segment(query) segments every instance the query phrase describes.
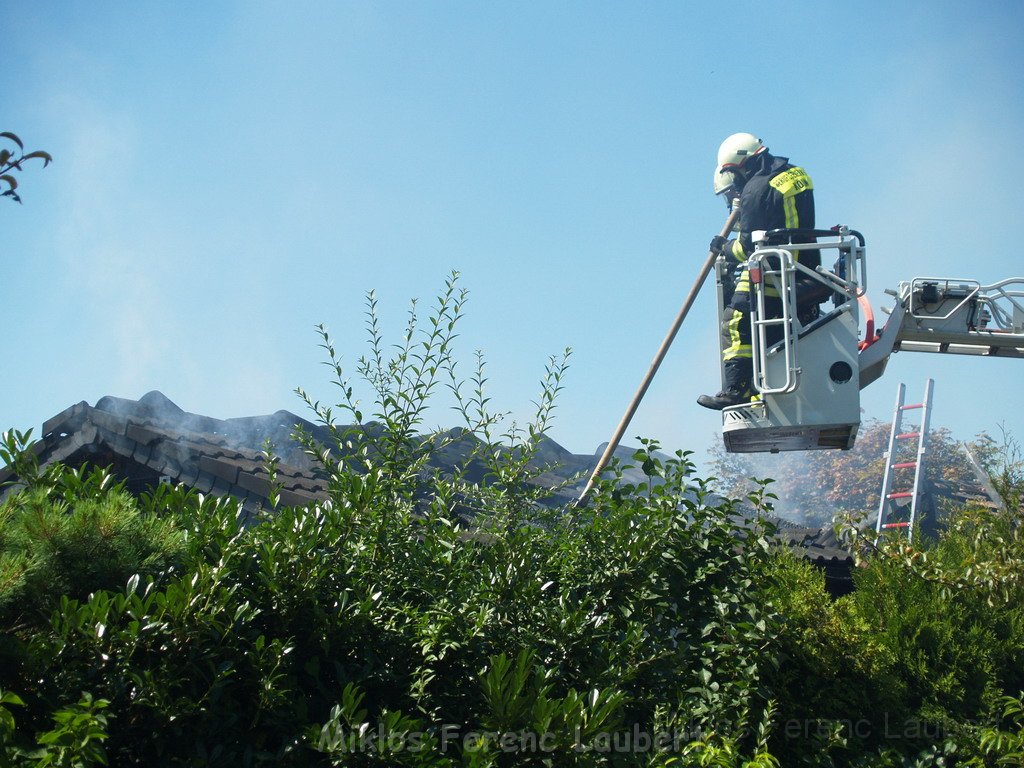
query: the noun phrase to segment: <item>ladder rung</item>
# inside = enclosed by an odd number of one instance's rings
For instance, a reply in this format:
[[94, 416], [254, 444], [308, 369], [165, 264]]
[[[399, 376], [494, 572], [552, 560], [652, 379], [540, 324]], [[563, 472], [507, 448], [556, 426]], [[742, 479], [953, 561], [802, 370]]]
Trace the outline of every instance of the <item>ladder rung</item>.
[[887, 523], [882, 525], [882, 528], [905, 528], [910, 526], [909, 522], [897, 522], [895, 523]]
[[923, 408], [925, 404], [921, 403], [922, 404], [914, 404], [901, 406], [899, 410], [910, 410]]
[[916, 438], [920, 436], [920, 432], [908, 432], [910, 433], [905, 433], [897, 435], [895, 439], [903, 439]]
[[913, 494], [910, 492], [897, 492], [888, 494], [887, 498], [890, 499], [911, 498]]
[[918, 466], [916, 461], [911, 462], [904, 462], [893, 464], [892, 467], [897, 469], [914, 467]]

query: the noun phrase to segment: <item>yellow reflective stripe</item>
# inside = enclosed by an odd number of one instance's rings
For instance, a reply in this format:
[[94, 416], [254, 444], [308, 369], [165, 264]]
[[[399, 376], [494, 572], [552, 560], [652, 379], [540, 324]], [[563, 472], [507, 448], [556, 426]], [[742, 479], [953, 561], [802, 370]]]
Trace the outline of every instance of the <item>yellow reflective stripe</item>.
[[733, 345], [723, 352], [723, 360], [729, 360], [739, 358], [748, 358], [752, 357], [752, 349], [751, 345]]
[[728, 324], [729, 336], [731, 344], [730, 348], [740, 345], [740, 331], [739, 326], [741, 321], [744, 317], [744, 314], [738, 311], [734, 311], [733, 315], [730, 319]]
[[794, 197], [784, 197], [783, 205], [785, 217], [785, 228], [790, 229], [794, 229], [799, 228], [799, 219], [796, 207], [796, 201]]
[[797, 211], [795, 197], [805, 191], [813, 190], [813, 184], [808, 174], [801, 167], [794, 167], [779, 174], [769, 180], [769, 185], [783, 196], [783, 205], [785, 220], [785, 227], [790, 229], [799, 228], [799, 217]]
[[727, 360], [739, 357], [750, 357], [752, 354], [751, 344], [742, 344], [740, 333], [740, 324], [746, 317], [743, 313], [736, 311], [728, 322], [728, 330], [730, 345], [723, 352], [723, 359]]
[[[750, 293], [751, 291], [749, 276], [749, 270], [744, 270], [740, 275], [737, 281], [734, 289], [734, 293]], [[766, 296], [778, 298], [780, 294], [774, 286], [766, 284], [763, 289]]]
[[732, 251], [733, 257], [739, 261], [745, 261], [747, 257], [746, 256], [742, 243], [738, 237], [737, 239], [733, 240]]

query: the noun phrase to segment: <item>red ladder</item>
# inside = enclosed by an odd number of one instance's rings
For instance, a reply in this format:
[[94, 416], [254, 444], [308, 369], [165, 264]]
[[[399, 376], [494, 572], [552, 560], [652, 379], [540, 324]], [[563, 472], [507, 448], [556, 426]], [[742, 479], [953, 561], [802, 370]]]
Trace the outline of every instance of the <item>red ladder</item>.
[[[926, 440], [930, 418], [933, 387], [933, 379], [927, 379], [924, 400], [918, 404], [904, 405], [905, 385], [900, 383], [891, 429], [888, 448], [885, 454], [886, 463], [875, 530], [879, 537], [884, 530], [905, 529], [909, 540], [912, 536], [917, 514], [917, 506], [923, 473], [926, 448]], [[914, 431], [904, 432], [902, 422], [904, 413], [911, 410], [921, 410], [920, 426]], [[898, 470], [914, 469], [913, 480], [909, 490], [893, 490]], [[900, 451], [901, 446], [914, 439], [918, 442], [913, 459], [906, 455], [907, 451]], [[900, 510], [909, 507], [909, 516], [905, 517]]]

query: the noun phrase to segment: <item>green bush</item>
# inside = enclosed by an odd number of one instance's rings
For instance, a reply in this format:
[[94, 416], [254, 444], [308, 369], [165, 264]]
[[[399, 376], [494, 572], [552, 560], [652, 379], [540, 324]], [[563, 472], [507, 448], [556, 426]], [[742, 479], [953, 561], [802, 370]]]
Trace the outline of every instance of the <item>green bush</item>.
[[886, 536], [875, 545], [872, 532], [853, 540], [868, 553], [856, 575], [857, 589], [850, 598], [857, 616], [870, 631], [869, 640], [891, 663], [891, 672], [905, 712], [888, 727], [890, 749], [926, 749], [948, 743], [964, 761], [977, 756], [980, 729], [997, 718], [1004, 697], [1024, 688], [1024, 539], [1015, 509], [965, 508], [952, 513], [947, 531], [936, 541], [913, 546], [899, 536]]
[[[524, 526], [486, 526], [469, 536], [438, 501], [417, 515], [415, 502], [366, 505], [360, 488], [367, 475], [339, 478], [353, 493], [309, 509], [285, 509], [250, 531], [239, 529], [231, 503], [204, 501], [184, 524], [194, 564], [166, 585], [143, 587], [136, 579], [121, 593], [101, 592], [82, 602], [66, 599], [34, 650], [47, 663], [39, 698], [55, 702], [71, 690], [91, 690], [109, 701], [114, 724], [107, 749], [123, 761], [171, 762], [198, 758], [215, 764], [302, 761], [296, 740], [314, 724], [333, 729], [349, 721], [339, 706], [350, 686], [357, 686], [372, 730], [396, 717], [435, 734], [446, 723], [462, 734], [477, 732], [529, 732], [545, 723], [566, 760], [603, 765], [609, 757], [573, 751], [577, 739], [631, 729], [712, 730], [740, 743], [749, 719], [766, 706], [757, 687], [769, 636], [763, 610], [755, 598], [751, 568], [767, 549], [760, 531], [734, 523], [728, 509], [690, 501], [677, 510], [690, 465], [679, 459], [671, 462], [655, 497], [603, 487], [586, 513], [556, 516], [539, 509]], [[548, 756], [517, 755], [517, 765]]]
[[114, 490], [103, 497], [78, 500], [71, 504], [50, 499], [45, 493], [34, 491], [15, 496], [0, 506], [0, 549], [5, 577], [0, 585], [0, 627], [7, 627], [39, 617], [47, 617], [62, 595], [83, 599], [92, 591], [121, 587], [132, 574], [158, 573], [171, 565], [180, 554], [180, 534], [172, 521], [142, 513], [136, 500], [122, 490]]
[[1024, 764], [1024, 691], [1016, 697], [1008, 696], [1002, 699], [1002, 718], [1009, 723], [1009, 730], [1001, 730], [997, 724], [982, 729], [979, 739], [980, 754], [969, 761], [968, 766], [1018, 766]]
[[95, 591], [122, 588], [131, 577], [161, 575], [175, 564], [183, 552], [182, 534], [171, 517], [159, 517], [142, 502], [128, 495], [103, 469], [71, 469], [55, 465], [40, 475], [24, 445], [27, 435], [5, 434], [5, 447], [11, 463], [22, 466], [27, 487], [12, 492], [0, 506], [0, 686], [13, 686], [17, 675], [26, 673], [25, 640], [49, 625], [50, 615], [67, 596], [82, 601]]
[[[298, 509], [279, 509], [250, 530], [240, 526], [238, 502], [181, 494], [149, 499], [143, 505], [173, 525], [182, 548], [172, 573], [128, 578], [109, 590], [63, 597], [47, 628], [31, 637], [34, 672], [10, 683], [26, 699], [25, 733], [43, 731], [50, 713], [77, 700], [83, 689], [109, 703], [107, 753], [116, 765], [396, 764], [479, 765], [580, 765], [661, 764], [682, 750], [734, 761], [760, 748], [750, 726], [771, 710], [760, 679], [771, 645], [770, 610], [759, 601], [755, 575], [769, 556], [765, 528], [738, 517], [734, 504], [714, 502], [684, 453], [663, 462], [647, 442], [634, 459], [650, 480], [641, 487], [622, 486], [612, 475], [599, 485], [587, 509], [555, 509], [540, 503], [550, 491], [532, 481], [546, 469], [534, 456], [550, 421], [566, 358], [548, 365], [533, 424], [497, 435], [502, 417], [488, 412], [480, 363], [467, 393], [456, 379], [451, 347], [463, 297], [452, 280], [421, 332], [413, 316], [403, 342], [389, 358], [376, 330], [371, 297], [371, 355], [357, 367], [376, 397], [372, 424], [366, 422], [324, 330], [322, 337], [343, 398], [337, 409], [354, 417], [354, 429], [335, 427], [329, 408], [309, 402], [336, 437], [332, 447], [303, 440], [329, 477], [330, 501]], [[431, 470], [429, 458], [448, 438], [418, 435], [428, 399], [439, 385], [452, 388], [469, 430], [482, 437], [475, 460], [488, 468], [489, 482], [479, 485]], [[420, 731], [425, 744], [448, 746], [401, 755], [344, 751], [352, 735]], [[675, 734], [674, 750], [618, 749], [629, 738], [653, 739], [656, 733]], [[130, 509], [120, 492], [108, 488], [99, 503]], [[45, 513], [61, 521], [77, 508], [60, 500]], [[504, 749], [508, 735], [551, 740]]]
[[[373, 296], [369, 307], [370, 352], [355, 368], [372, 397], [365, 412], [325, 329], [319, 330], [341, 402], [327, 407], [299, 391], [333, 438], [327, 446], [297, 435], [328, 478], [329, 500], [300, 508], [272, 508], [255, 527], [242, 525], [239, 502], [162, 487], [135, 501], [95, 470], [38, 469], [20, 437], [4, 445], [29, 485], [2, 508], [3, 581], [20, 663], [4, 667], [0, 722], [14, 764], [35, 747], [68, 764], [254, 766], [695, 766], [770, 768], [781, 765], [860, 766], [993, 765], [1016, 754], [1019, 718], [1003, 697], [1024, 689], [1020, 527], [1012, 512], [964, 511], [943, 540], [925, 550], [867, 539], [855, 595], [830, 599], [821, 572], [772, 546], [772, 527], [713, 495], [683, 451], [667, 459], [647, 440], [631, 460], [648, 481], [626, 485], [620, 466], [605, 474], [586, 507], [558, 507], [538, 478], [547, 469], [538, 457], [567, 365], [567, 354], [549, 361], [531, 425], [503, 429], [502, 415], [489, 411], [482, 361], [466, 385], [457, 377], [452, 345], [465, 297], [452, 278], [422, 328], [414, 310], [401, 343], [389, 348], [381, 339]], [[461, 436], [457, 432], [420, 434], [429, 400], [443, 387], [451, 391], [468, 433], [481, 438], [466, 465], [442, 474], [432, 459]], [[93, 751], [59, 753], [73, 733]], [[468, 481], [470, 465], [485, 468], [486, 483]], [[336, 425], [335, 411], [355, 423], [350, 429]]]
[[85, 692], [76, 703], [60, 708], [53, 713], [53, 727], [39, 734], [35, 741], [37, 748], [33, 749], [18, 745], [16, 737], [15, 717], [9, 707], [22, 707], [25, 703], [16, 695], [0, 689], [0, 755], [4, 765], [13, 768], [20, 766], [39, 768], [88, 768], [95, 765], [106, 765], [107, 761], [103, 743], [107, 738], [106, 730], [108, 719], [104, 711], [108, 702], [95, 699]]
[[824, 573], [789, 551], [780, 551], [772, 558], [763, 576], [766, 599], [775, 607], [778, 624], [776, 664], [770, 668], [766, 682], [778, 700], [778, 715], [771, 743], [773, 752], [793, 765], [827, 751], [835, 758], [860, 754], [884, 742], [887, 722], [904, 721], [908, 715], [905, 704], [905, 687], [890, 655], [877, 642], [875, 633], [852, 596], [834, 599], [826, 592]]

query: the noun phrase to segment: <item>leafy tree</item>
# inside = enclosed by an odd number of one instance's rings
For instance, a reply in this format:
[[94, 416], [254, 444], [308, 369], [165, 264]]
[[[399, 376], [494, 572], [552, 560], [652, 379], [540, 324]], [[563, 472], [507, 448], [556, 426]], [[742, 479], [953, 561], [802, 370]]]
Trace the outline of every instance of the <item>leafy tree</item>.
[[[848, 451], [826, 451], [786, 452], [778, 454], [729, 454], [719, 442], [711, 450], [711, 468], [726, 496], [741, 497], [757, 487], [753, 478], [770, 477], [775, 481], [771, 489], [778, 498], [774, 509], [784, 517], [816, 526], [829, 524], [837, 514], [877, 511], [885, 467], [885, 453], [888, 449], [891, 424], [869, 419], [862, 425], [855, 446]], [[940, 482], [958, 487], [972, 485], [975, 481], [974, 471], [961, 445], [945, 427], [931, 427], [927, 438], [925, 464], [925, 482], [933, 485]], [[909, 445], [899, 445], [896, 450], [906, 451]]]
[[44, 151], [33, 151], [25, 154], [23, 141], [12, 132], [0, 132], [0, 138], [12, 145], [17, 149], [0, 148], [0, 190], [0, 197], [7, 197], [21, 204], [21, 199], [16, 191], [19, 185], [17, 179], [12, 173], [23, 171], [22, 165], [25, 161], [36, 159], [42, 160], [45, 168], [52, 160], [51, 155]]

